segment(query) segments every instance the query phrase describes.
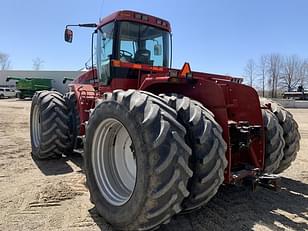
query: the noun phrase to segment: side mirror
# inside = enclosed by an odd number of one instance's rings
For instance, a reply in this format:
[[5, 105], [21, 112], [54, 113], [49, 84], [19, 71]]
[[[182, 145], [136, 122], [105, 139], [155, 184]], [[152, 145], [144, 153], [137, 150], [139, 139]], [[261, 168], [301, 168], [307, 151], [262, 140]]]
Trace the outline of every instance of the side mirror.
[[154, 56], [161, 56], [162, 52], [162, 46], [160, 44], [156, 44], [155, 46], [154, 44]]
[[66, 42], [71, 43], [72, 43], [73, 37], [73, 31], [70, 29], [66, 28], [65, 31], [64, 37]]

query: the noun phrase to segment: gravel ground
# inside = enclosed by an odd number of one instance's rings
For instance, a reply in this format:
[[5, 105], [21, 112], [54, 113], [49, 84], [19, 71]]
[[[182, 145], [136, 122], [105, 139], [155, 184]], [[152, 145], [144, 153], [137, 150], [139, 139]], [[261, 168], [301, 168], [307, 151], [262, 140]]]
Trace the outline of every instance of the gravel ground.
[[[57, 160], [47, 161], [34, 161], [30, 156], [29, 115], [31, 101], [21, 101], [14, 99], [0, 100], [0, 230], [112, 230], [97, 213], [94, 207], [89, 200], [89, 194], [85, 184], [85, 178], [82, 168], [82, 158], [77, 155]], [[301, 149], [296, 160], [290, 168], [282, 174], [282, 189], [278, 193], [260, 187], [256, 192], [252, 192], [245, 188], [235, 187], [222, 187], [214, 199], [210, 201], [206, 207], [194, 213], [176, 216], [168, 225], [164, 225], [159, 229], [164, 231], [175, 230], [195, 230], [199, 231], [212, 230], [308, 230], [308, 139], [308, 109], [292, 109], [291, 111], [298, 122], [302, 138], [301, 143]]]

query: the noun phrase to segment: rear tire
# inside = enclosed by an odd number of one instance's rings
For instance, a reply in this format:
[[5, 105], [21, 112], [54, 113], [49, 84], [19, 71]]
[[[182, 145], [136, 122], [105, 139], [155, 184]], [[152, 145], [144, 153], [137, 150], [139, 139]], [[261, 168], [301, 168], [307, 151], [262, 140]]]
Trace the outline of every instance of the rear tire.
[[64, 100], [62, 96], [59, 92], [51, 91], [39, 91], [34, 94], [32, 101], [30, 119], [30, 131], [32, 151], [32, 156], [37, 159], [43, 159], [60, 156], [66, 152], [69, 146], [68, 127], [68, 114], [66, 105]]
[[[100, 101], [91, 114], [86, 129], [85, 154], [85, 170], [92, 203], [94, 203], [100, 215], [116, 229], [125, 230], [148, 230], [156, 227], [163, 223], [167, 223], [173, 215], [181, 211], [182, 200], [190, 194], [186, 187], [188, 179], [192, 176], [192, 172], [188, 166], [188, 159], [191, 154], [191, 150], [184, 141], [185, 129], [181, 124], [176, 121], [176, 112], [160, 101], [143, 92], [134, 90], [124, 91], [117, 90], [112, 93], [105, 93], [104, 99]], [[115, 157], [120, 156], [116, 150], [121, 150], [133, 153], [135, 165], [135, 183], [133, 188], [129, 187], [128, 193], [123, 193], [121, 175], [122, 169], [118, 169], [112, 166], [117, 166], [114, 162]], [[115, 134], [125, 128], [126, 132], [120, 134], [128, 134], [131, 141], [130, 152], [125, 149], [116, 149], [120, 139]], [[102, 148], [97, 150], [97, 146]]]
[[265, 158], [264, 169], [264, 173], [268, 173], [271, 174], [275, 172], [277, 170], [284, 155], [283, 152], [284, 145], [285, 145], [283, 137], [283, 132], [282, 128], [279, 124], [278, 120], [272, 112], [266, 109], [262, 109], [262, 113], [264, 126], [266, 130], [265, 137], [265, 155], [264, 160]]
[[277, 103], [273, 101], [268, 99], [263, 98], [261, 99], [260, 100], [262, 105], [268, 104], [270, 103], [271, 104], [271, 108], [273, 112], [277, 118], [283, 130], [283, 138], [285, 142], [284, 150], [283, 151], [284, 155], [281, 161], [279, 166], [274, 173], [278, 174], [282, 172], [287, 169], [296, 158], [298, 152], [300, 148], [300, 134], [298, 130], [298, 126], [291, 113], [284, 108], [284, 107]]
[[177, 118], [187, 130], [186, 141], [192, 149], [192, 156], [190, 160], [190, 165], [194, 172], [193, 176], [189, 181], [188, 188], [190, 192], [190, 196], [183, 201], [183, 207], [186, 211], [198, 208], [206, 203], [216, 194], [218, 189], [224, 180], [224, 171], [227, 166], [227, 161], [225, 155], [227, 149], [227, 145], [222, 136], [222, 129], [219, 124], [215, 121], [213, 114], [198, 102], [190, 99], [187, 97], [174, 94], [170, 96], [162, 94], [160, 95], [169, 105], [176, 110], [178, 114]]

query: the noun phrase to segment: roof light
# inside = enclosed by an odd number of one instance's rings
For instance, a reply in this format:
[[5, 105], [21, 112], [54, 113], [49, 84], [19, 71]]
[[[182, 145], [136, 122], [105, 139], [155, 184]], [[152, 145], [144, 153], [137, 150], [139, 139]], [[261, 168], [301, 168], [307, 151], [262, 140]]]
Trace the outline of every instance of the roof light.
[[149, 20], [147, 19], [149, 19], [147, 15], [142, 15], [142, 20], [147, 21]]
[[167, 24], [164, 20], [162, 23], [163, 26], [167, 26]]
[[137, 14], [136, 12], [135, 17], [136, 19], [141, 20], [142, 19], [142, 15], [141, 14]]
[[157, 19], [156, 23], [160, 25], [162, 24], [162, 20], [158, 19]]

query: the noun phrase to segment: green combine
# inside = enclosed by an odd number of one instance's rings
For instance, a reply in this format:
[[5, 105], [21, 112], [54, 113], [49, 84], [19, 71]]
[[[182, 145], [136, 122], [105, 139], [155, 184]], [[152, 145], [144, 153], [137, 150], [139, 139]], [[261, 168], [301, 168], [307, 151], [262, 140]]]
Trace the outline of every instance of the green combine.
[[32, 97], [36, 91], [47, 90], [51, 90], [52, 86], [52, 79], [34, 78], [13, 77], [12, 77], [9, 77], [5, 80], [8, 81], [13, 80], [17, 81], [16, 84], [16, 88], [19, 92], [17, 93], [17, 97], [21, 99], [23, 99], [27, 97]]

